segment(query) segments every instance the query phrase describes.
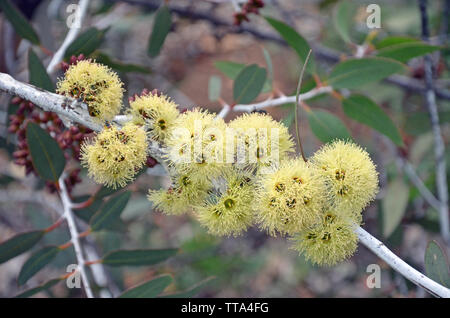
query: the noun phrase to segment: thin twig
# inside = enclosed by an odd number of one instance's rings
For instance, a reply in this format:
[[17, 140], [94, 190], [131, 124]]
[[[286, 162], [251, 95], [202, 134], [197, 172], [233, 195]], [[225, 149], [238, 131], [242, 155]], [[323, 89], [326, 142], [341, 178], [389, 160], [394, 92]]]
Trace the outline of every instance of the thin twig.
[[[270, 99], [266, 100], [262, 102], [251, 104], [238, 104], [233, 107], [233, 111], [240, 112], [251, 112], [257, 110], [263, 109], [269, 107], [278, 106], [282, 105], [296, 102], [296, 94], [291, 96], [282, 96], [278, 98]], [[331, 93], [333, 91], [332, 87], [328, 86], [325, 86], [313, 89], [303, 94], [300, 94], [299, 97], [300, 100], [307, 100], [317, 96], [321, 94], [327, 93]]]
[[409, 179], [417, 189], [421, 195], [427, 202], [430, 206], [439, 211], [440, 207], [440, 202], [431, 192], [425, 185], [413, 168], [409, 162], [401, 158], [397, 158], [397, 163], [402, 169], [408, 177]]
[[[436, 101], [436, 97], [433, 86], [433, 77], [432, 60], [430, 55], [426, 55], [424, 58], [425, 78], [426, 89], [425, 96], [427, 109], [429, 113], [434, 140], [434, 150], [436, 165], [436, 184], [438, 197], [440, 202], [439, 206], [440, 228], [441, 234], [444, 240], [450, 245], [450, 227], [449, 218], [448, 195], [448, 190], [445, 155], [445, 148], [441, 130], [439, 123], [439, 116]], [[422, 36], [424, 41], [428, 41], [429, 35], [427, 11], [427, 0], [419, 0], [419, 5], [422, 23]]]
[[52, 58], [47, 67], [47, 73], [51, 74], [56, 70], [56, 66], [61, 62], [67, 49], [77, 36], [80, 32], [82, 23], [86, 13], [89, 4], [89, 0], [80, 0], [78, 5], [76, 17], [74, 23], [80, 27], [71, 27], [68, 32], [63, 42], [60, 47], [55, 53]]
[[413, 268], [393, 253], [380, 241], [359, 226], [355, 230], [361, 243], [386, 262], [391, 267], [413, 283], [423, 288], [430, 293], [438, 297], [450, 298], [450, 289], [447, 288], [437, 283]]
[[85, 268], [85, 259], [83, 253], [82, 247], [79, 238], [79, 233], [77, 229], [74, 217], [72, 211], [72, 203], [69, 197], [65, 184], [63, 174], [58, 182], [60, 190], [60, 195], [63, 206], [64, 211], [64, 215], [67, 221], [71, 237], [71, 241], [74, 247], [78, 265], [78, 270], [79, 270], [84, 287], [87, 298], [94, 298], [88, 277]]
[[312, 50], [310, 49], [303, 65], [301, 70], [295, 96], [296, 96], [295, 104], [294, 108], [295, 110], [295, 116], [294, 114], [296, 131], [297, 142], [300, 149], [301, 155], [304, 161], [306, 162], [307, 160], [304, 153], [303, 147], [301, 141], [299, 127], [299, 119], [298, 108], [299, 104], [301, 101], [300, 95], [300, 91], [303, 79], [304, 73], [308, 63]]

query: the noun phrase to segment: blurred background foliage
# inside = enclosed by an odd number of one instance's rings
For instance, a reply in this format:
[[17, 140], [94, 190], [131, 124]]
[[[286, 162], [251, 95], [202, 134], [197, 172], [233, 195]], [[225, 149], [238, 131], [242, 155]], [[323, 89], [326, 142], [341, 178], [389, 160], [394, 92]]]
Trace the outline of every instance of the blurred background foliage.
[[[213, 111], [220, 111], [221, 103], [210, 100], [208, 88], [212, 75], [221, 79], [221, 98], [230, 104], [233, 100], [233, 81], [218, 69], [218, 60], [268, 67], [263, 49], [267, 50], [273, 66], [273, 88], [288, 95], [295, 92], [300, 66], [297, 54], [293, 49], [274, 41], [264, 39], [264, 34], [272, 38], [278, 36], [262, 16], [269, 16], [280, 20], [294, 28], [310, 43], [314, 52], [331, 50], [337, 57], [355, 54], [355, 45], [344, 42], [333, 17], [342, 1], [324, 0], [267, 0], [259, 16], [253, 15], [240, 26], [233, 26], [233, 7], [225, 1], [190, 0], [170, 0], [168, 5], [173, 7], [170, 30], [156, 57], [149, 57], [149, 42], [159, 1], [128, 1], [92, 0], [80, 36], [90, 37], [91, 41], [81, 40], [82, 48], [72, 47], [72, 53], [84, 53], [116, 69], [124, 82], [129, 97], [145, 88], [157, 89], [172, 97], [180, 106], [180, 111], [198, 105]], [[175, 282], [166, 289], [168, 293], [187, 289], [206, 278], [214, 276], [214, 280], [201, 289], [199, 296], [216, 297], [426, 297], [424, 291], [414, 286], [363, 247], [350, 260], [332, 268], [319, 268], [311, 265], [295, 252], [289, 249], [285, 239], [269, 237], [255, 228], [238, 238], [218, 238], [208, 235], [190, 215], [177, 217], [164, 215], [154, 210], [146, 197], [147, 190], [167, 187], [168, 181], [158, 164], [127, 187], [133, 194], [121, 216], [121, 221], [113, 229], [96, 233], [88, 244], [96, 248], [100, 255], [119, 249], [180, 247], [180, 253], [160, 265], [149, 267], [112, 267], [107, 269], [113, 290], [123, 290], [162, 273], [172, 274]], [[330, 111], [345, 123], [354, 140], [367, 148], [378, 166], [381, 191], [376, 201], [364, 212], [364, 227], [381, 239], [402, 258], [419, 270], [424, 271], [424, 255], [428, 240], [439, 239], [438, 212], [427, 205], [417, 190], [397, 167], [395, 148], [374, 130], [345, 116], [338, 102], [329, 95], [321, 95], [307, 102], [310, 107]], [[24, 169], [12, 163], [13, 136], [6, 134], [8, 114], [15, 110], [9, 104], [9, 97], [3, 94], [0, 98], [2, 112], [0, 162], [0, 242], [19, 232], [50, 226], [57, 218], [58, 203], [38, 178], [25, 175]], [[419, 93], [385, 82], [379, 82], [359, 88], [354, 91], [368, 96], [387, 113], [401, 133], [405, 146], [403, 156], [408, 159], [429, 189], [436, 194], [432, 132], [423, 98]], [[71, 1], [45, 0], [18, 0], [13, 2], [31, 22], [38, 34], [43, 47], [55, 52], [64, 37], [66, 30], [66, 7]], [[421, 38], [420, 14], [416, 1], [403, 0], [393, 1], [380, 1], [382, 26], [373, 40], [374, 44], [389, 36]], [[66, 249], [24, 286], [19, 288], [16, 281], [18, 270], [30, 254], [24, 254], [0, 266], [0, 296], [10, 297], [64, 273], [66, 264], [76, 263], [72, 249]], [[8, 73], [26, 82], [28, 70], [26, 54], [28, 48], [0, 12], [0, 71]], [[428, 9], [432, 43], [444, 46], [436, 56], [436, 86], [448, 90], [450, 53], [446, 45], [449, 20], [444, 11], [445, 1], [429, 1]], [[366, 6], [374, 1], [352, 1], [347, 3], [348, 35], [352, 43], [363, 44], [370, 32], [366, 24]], [[310, 154], [322, 145], [309, 128], [306, 114], [302, 111], [301, 126], [305, 151]], [[365, 285], [367, 264], [378, 263], [382, 269], [381, 289], [368, 289]], [[439, 111], [445, 142], [449, 141], [450, 100], [438, 99]], [[266, 109], [272, 116], [293, 128], [293, 105]], [[37, 295], [44, 297], [80, 297], [80, 292], [60, 284]], [[423, 82], [423, 59], [410, 59], [403, 76]], [[64, 226], [45, 236], [38, 246], [66, 243], [70, 238]], [[81, 171], [82, 183], [74, 188], [73, 197], [84, 196], [98, 191], [98, 187]], [[334, 63], [327, 63], [327, 58], [317, 58], [319, 76], [326, 79]], [[306, 91], [314, 86], [314, 79], [308, 75], [301, 90]], [[45, 65], [49, 59], [44, 52], [36, 52]], [[261, 93], [257, 100], [264, 100], [270, 95], [270, 89]], [[230, 113], [226, 119], [231, 120], [238, 113]], [[448, 146], [446, 156], [448, 166], [450, 157]], [[257, 32], [242, 32], [247, 27]]]

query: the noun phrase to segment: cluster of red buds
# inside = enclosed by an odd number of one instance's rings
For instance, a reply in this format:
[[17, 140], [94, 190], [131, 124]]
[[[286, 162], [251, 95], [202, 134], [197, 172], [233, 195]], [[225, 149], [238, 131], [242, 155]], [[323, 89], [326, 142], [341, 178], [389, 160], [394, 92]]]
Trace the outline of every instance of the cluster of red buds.
[[72, 55], [70, 58], [68, 63], [63, 61], [62, 63], [61, 61], [61, 68], [64, 73], [68, 70], [71, 65], [75, 65], [80, 61], [85, 59], [85, 58], [84, 54], [81, 54], [77, 56]]
[[[56, 113], [41, 111], [30, 102], [18, 97], [13, 97], [11, 103], [19, 106], [15, 114], [9, 116], [10, 121], [8, 131], [17, 135], [17, 141], [16, 150], [13, 154], [16, 164], [25, 166], [27, 176], [29, 173], [37, 174], [33, 166], [26, 138], [26, 126], [30, 121], [39, 125], [43, 128], [57, 141], [60, 148], [64, 150], [64, 154], [67, 160], [71, 158], [79, 161], [80, 147], [82, 142], [86, 135], [93, 132], [89, 128], [73, 126], [66, 130], [63, 123]], [[81, 181], [78, 175], [81, 169], [75, 169], [66, 177], [65, 182], [69, 192], [74, 186]], [[51, 192], [56, 190], [55, 185], [48, 181], [46, 184]]]
[[245, 21], [249, 22], [248, 14], [254, 14], [258, 15], [259, 13], [259, 9], [265, 6], [263, 0], [248, 0], [242, 7], [241, 11], [234, 14], [234, 24], [237, 25], [241, 25], [241, 23]]

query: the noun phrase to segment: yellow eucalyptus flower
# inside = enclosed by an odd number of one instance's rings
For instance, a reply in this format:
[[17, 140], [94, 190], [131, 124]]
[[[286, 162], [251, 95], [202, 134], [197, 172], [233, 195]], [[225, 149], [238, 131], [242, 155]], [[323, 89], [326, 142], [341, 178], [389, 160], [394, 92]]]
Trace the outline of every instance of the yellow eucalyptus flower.
[[163, 95], [149, 93], [141, 96], [137, 96], [134, 100], [130, 102], [130, 109], [129, 111], [132, 116], [134, 123], [141, 125], [146, 124], [149, 126], [149, 137], [158, 141], [163, 141], [179, 114], [176, 104], [170, 100], [170, 98], [164, 95]]
[[323, 215], [321, 222], [310, 228], [303, 231], [293, 238], [294, 244], [292, 248], [298, 251], [314, 264], [332, 266], [352, 256], [356, 250], [358, 241], [357, 235], [353, 230], [355, 225], [351, 219], [342, 217], [337, 214], [332, 212], [328, 212]]
[[349, 211], [357, 216], [375, 197], [378, 191], [378, 174], [375, 166], [368, 153], [359, 146], [351, 142], [338, 140], [330, 144], [324, 145], [320, 150], [316, 152], [311, 160], [317, 168], [316, 170], [326, 184], [327, 190], [327, 196], [334, 210], [339, 211]]
[[254, 196], [256, 189], [254, 184], [248, 172], [230, 169], [223, 174], [218, 180], [219, 184], [214, 192], [210, 192], [209, 196], [203, 204], [194, 207], [198, 219], [201, 224], [207, 228], [209, 233], [218, 236], [237, 236], [242, 234], [253, 222], [253, 212]]
[[180, 175], [172, 178], [173, 180], [172, 186], [167, 190], [150, 190], [148, 196], [149, 201], [153, 203], [156, 208], [169, 215], [179, 215], [184, 213], [193, 205], [200, 204], [204, 198], [205, 198], [210, 187], [210, 183], [200, 182], [196, 179], [192, 179], [187, 175]]
[[321, 178], [319, 178], [313, 166], [305, 162], [300, 158], [286, 161], [282, 163], [279, 169], [270, 174], [262, 175], [260, 183], [261, 183], [258, 200], [259, 204], [259, 210], [257, 216], [259, 222], [262, 229], [267, 230], [270, 235], [275, 235], [277, 231], [282, 234], [293, 234], [298, 232], [316, 222], [319, 218], [325, 204], [324, 199], [324, 184]]
[[226, 125], [223, 120], [206, 111], [196, 108], [179, 115], [168, 135], [166, 139], [167, 151], [166, 158], [169, 165], [175, 169], [178, 173], [191, 176], [191, 178], [196, 178], [204, 182], [219, 175], [225, 164], [224, 155], [225, 157], [225, 131]]
[[233, 130], [235, 137], [234, 141], [235, 153], [237, 157], [236, 161], [239, 163], [241, 160], [250, 165], [254, 164], [261, 166], [271, 167], [286, 159], [289, 153], [294, 152], [294, 144], [286, 126], [281, 123], [274, 120], [270, 115], [258, 113], [253, 113], [240, 116], [229, 123], [229, 127]]
[[75, 64], [70, 66], [63, 78], [58, 81], [57, 86], [57, 93], [79, 99], [88, 105], [89, 114], [98, 121], [112, 120], [114, 116], [118, 115], [122, 106], [123, 88], [123, 84], [116, 73], [106, 66], [94, 62], [90, 60], [83, 60]]
[[97, 134], [95, 138], [84, 143], [81, 148], [81, 161], [82, 165], [88, 168], [88, 175], [97, 182], [113, 188], [122, 187], [132, 180], [138, 171], [146, 163], [148, 145], [145, 131], [138, 126], [129, 123], [120, 129], [114, 126], [105, 127], [103, 131]]

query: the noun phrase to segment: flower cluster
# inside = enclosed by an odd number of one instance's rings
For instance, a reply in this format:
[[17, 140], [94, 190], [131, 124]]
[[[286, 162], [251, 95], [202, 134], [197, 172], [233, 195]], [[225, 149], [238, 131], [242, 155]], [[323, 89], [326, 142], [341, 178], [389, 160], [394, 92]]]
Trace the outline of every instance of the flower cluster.
[[64, 77], [57, 83], [57, 93], [81, 100], [88, 105], [89, 114], [100, 122], [106, 120], [111, 120], [120, 112], [122, 105], [122, 99], [124, 90], [123, 85], [117, 74], [105, 66], [94, 62], [90, 60], [80, 60], [70, 66], [65, 73]]
[[102, 132], [97, 135], [91, 140], [83, 144], [81, 150], [81, 161], [82, 165], [88, 168], [88, 174], [97, 182], [113, 188], [121, 187], [125, 186], [128, 182], [133, 180], [135, 176], [143, 166], [146, 161], [148, 145], [145, 131], [140, 127], [131, 123], [127, 123], [120, 129], [115, 126], [106, 126]]
[[[208, 111], [196, 108], [180, 113], [175, 103], [168, 97], [155, 91], [144, 90], [141, 94], [129, 98], [130, 108], [126, 111], [129, 121], [121, 127], [106, 122], [103, 131], [81, 146], [81, 161], [95, 181], [114, 188], [123, 186], [130, 182], [147, 161], [148, 142], [157, 143], [162, 148], [164, 164], [168, 171], [171, 183], [168, 189], [149, 190], [148, 198], [156, 209], [170, 215], [178, 215], [191, 210], [199, 222], [211, 234], [221, 236], [239, 236], [254, 224], [271, 235], [285, 235], [290, 237], [294, 249], [305, 255], [311, 262], [321, 265], [333, 265], [351, 256], [357, 248], [357, 237], [353, 229], [362, 223], [362, 211], [374, 199], [378, 189], [378, 176], [375, 166], [366, 151], [352, 142], [339, 140], [325, 145], [308, 160], [293, 157], [294, 147], [293, 139], [286, 127], [266, 113], [257, 112], [240, 116], [228, 123]], [[92, 62], [85, 64], [82, 60], [68, 69], [71, 80], [64, 79], [63, 82], [77, 83], [80, 92], [91, 92], [82, 85], [88, 85], [111, 72]], [[111, 98], [94, 107], [100, 112], [98, 118], [109, 118], [116, 110], [111, 110]], [[104, 89], [121, 88], [117, 76], [112, 76]], [[84, 71], [90, 68], [93, 80]]]

